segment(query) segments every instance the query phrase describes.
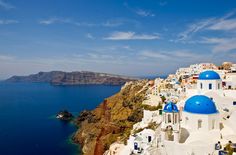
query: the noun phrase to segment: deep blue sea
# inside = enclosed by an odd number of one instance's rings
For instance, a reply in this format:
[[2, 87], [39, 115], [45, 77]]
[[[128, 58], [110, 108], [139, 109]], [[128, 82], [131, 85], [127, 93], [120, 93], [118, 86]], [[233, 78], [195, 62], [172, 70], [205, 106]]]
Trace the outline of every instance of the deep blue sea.
[[0, 82], [0, 155], [69, 155], [80, 154], [78, 146], [71, 143], [70, 140], [70, 136], [76, 131], [76, 127], [69, 123], [66, 123], [58, 120], [54, 117], [57, 112], [63, 109], [67, 109], [75, 115], [85, 109], [89, 110], [93, 109], [106, 98], [114, 94], [120, 90], [120, 86], [91, 85], [69, 86], [55, 86], [45, 83], [6, 83]]

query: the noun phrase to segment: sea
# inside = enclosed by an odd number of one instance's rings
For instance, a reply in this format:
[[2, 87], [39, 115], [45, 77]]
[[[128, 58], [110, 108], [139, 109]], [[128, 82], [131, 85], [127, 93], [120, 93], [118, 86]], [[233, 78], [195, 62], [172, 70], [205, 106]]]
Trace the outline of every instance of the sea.
[[12, 83], [0, 82], [0, 155], [70, 155], [81, 154], [80, 147], [71, 141], [71, 137], [77, 129], [77, 127], [71, 123], [61, 121], [55, 118], [55, 115], [61, 110], [66, 109], [76, 116], [83, 110], [91, 110], [95, 108], [106, 98], [116, 93], [120, 90], [121, 86], [99, 85], [88, 85], [66, 86], [56, 86], [46, 83]]

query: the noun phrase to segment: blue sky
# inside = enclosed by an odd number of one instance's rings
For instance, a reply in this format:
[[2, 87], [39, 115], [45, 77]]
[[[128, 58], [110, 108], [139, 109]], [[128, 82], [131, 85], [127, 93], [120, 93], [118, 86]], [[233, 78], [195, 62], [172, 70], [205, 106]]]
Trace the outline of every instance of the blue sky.
[[163, 0], [84, 0], [0, 0], [0, 79], [6, 78], [12, 75], [24, 75], [41, 71], [59, 70], [68, 71], [78, 71], [83, 70], [112, 73], [133, 76], [165, 75], [173, 72], [180, 67], [195, 63], [206, 62], [212, 62], [220, 65], [223, 61], [236, 61], [236, 2], [232, 0]]

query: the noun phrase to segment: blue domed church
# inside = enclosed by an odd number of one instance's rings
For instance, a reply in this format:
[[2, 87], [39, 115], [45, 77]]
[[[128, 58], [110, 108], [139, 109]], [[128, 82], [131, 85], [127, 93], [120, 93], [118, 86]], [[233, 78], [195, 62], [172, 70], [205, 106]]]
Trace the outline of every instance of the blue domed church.
[[[168, 140], [172, 140], [178, 142], [179, 142], [179, 138], [180, 128], [184, 128], [188, 131], [190, 132], [201, 131], [205, 132], [217, 129], [218, 131], [219, 127], [219, 112], [213, 100], [210, 98], [206, 96], [202, 95], [197, 95], [190, 97], [185, 103], [181, 116], [182, 120], [180, 125], [180, 112], [175, 104], [171, 102], [167, 103], [164, 107], [163, 112], [162, 124], [161, 128], [163, 132], [162, 137], [162, 139]], [[174, 138], [168, 138], [164, 133], [171, 129]]]
[[[211, 154], [216, 151], [214, 145], [215, 147], [216, 142], [221, 140], [223, 135], [222, 129], [225, 128], [222, 122], [220, 112], [222, 115], [222, 106], [225, 98], [224, 93], [225, 93], [222, 87], [222, 81], [220, 76], [217, 72], [210, 70], [200, 72], [197, 83], [197, 88], [195, 87], [188, 89], [186, 95], [187, 99], [183, 98], [177, 105], [171, 102], [164, 105], [163, 112], [161, 128], [161, 146], [164, 146], [165, 150], [166, 150], [168, 155], [185, 154], [192, 154], [196, 155]], [[230, 99], [227, 100], [231, 101]]]
[[187, 129], [193, 131], [207, 131], [217, 129], [219, 129], [219, 113], [215, 104], [212, 99], [206, 96], [202, 95], [196, 95], [191, 97], [185, 102], [182, 118], [183, 122], [183, 126]]
[[179, 140], [180, 122], [180, 118], [179, 111], [177, 107], [173, 102], [169, 102], [164, 106], [162, 118], [161, 131], [161, 139], [164, 140], [173, 141], [178, 142]]
[[208, 71], [205, 71], [199, 74], [197, 85], [198, 90], [201, 94], [202, 91], [203, 93], [209, 91], [221, 90], [222, 88], [222, 81], [218, 73], [214, 71], [210, 70], [206, 70]]
[[165, 105], [163, 109], [163, 115], [161, 127], [161, 143], [165, 148], [169, 154], [173, 155], [178, 154], [194, 154], [198, 155], [207, 154], [211, 154], [214, 150], [214, 145], [220, 138], [220, 115], [216, 106], [213, 100], [207, 96], [201, 95], [195, 95], [186, 100], [183, 110], [179, 110], [175, 103], [170, 102]]

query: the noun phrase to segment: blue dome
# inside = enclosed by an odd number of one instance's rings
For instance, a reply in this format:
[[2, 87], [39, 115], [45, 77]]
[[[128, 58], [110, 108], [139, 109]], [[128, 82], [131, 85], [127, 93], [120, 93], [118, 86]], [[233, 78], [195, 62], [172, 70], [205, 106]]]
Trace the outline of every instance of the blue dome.
[[185, 102], [184, 111], [192, 113], [201, 114], [211, 114], [218, 113], [218, 111], [216, 107], [214, 102], [209, 98], [207, 96], [201, 95], [197, 95], [195, 96], [194, 96], [190, 98]]
[[201, 80], [216, 80], [221, 79], [219, 75], [219, 74], [214, 71], [208, 70], [210, 71], [205, 71], [201, 73], [200, 74], [198, 79]]
[[164, 106], [164, 107], [163, 111], [166, 112], [178, 112], [178, 108], [177, 108], [176, 104], [175, 104], [171, 102], [170, 102], [168, 103]]

